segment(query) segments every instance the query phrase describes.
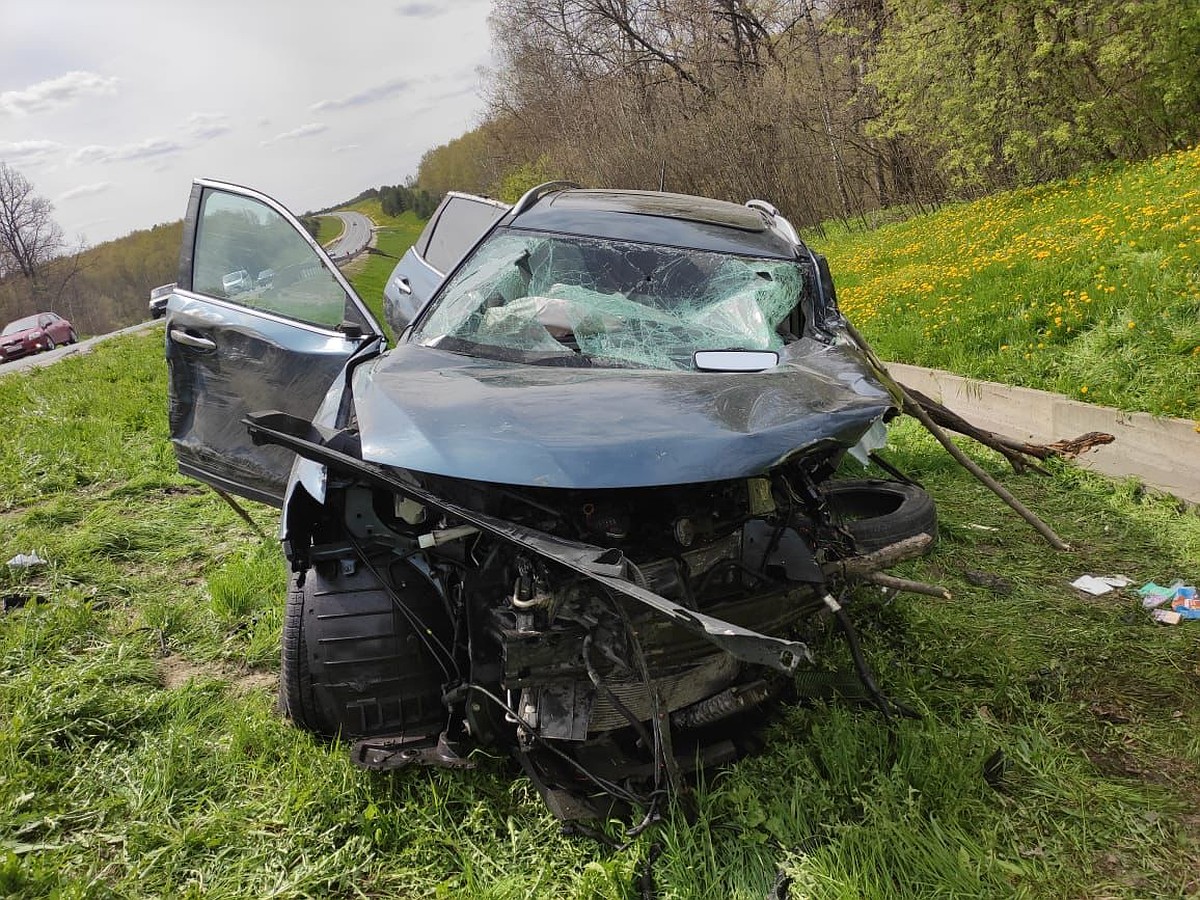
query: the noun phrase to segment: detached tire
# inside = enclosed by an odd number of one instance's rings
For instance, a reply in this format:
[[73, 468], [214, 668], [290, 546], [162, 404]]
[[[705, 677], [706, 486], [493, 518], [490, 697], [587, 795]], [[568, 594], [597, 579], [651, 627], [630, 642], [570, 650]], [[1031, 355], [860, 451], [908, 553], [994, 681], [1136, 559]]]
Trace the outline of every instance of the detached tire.
[[430, 583], [407, 564], [397, 564], [391, 573], [396, 599], [361, 562], [351, 574], [342, 573], [338, 564], [323, 564], [308, 570], [302, 588], [293, 574], [286, 606], [281, 646], [280, 708], [296, 726], [322, 736], [350, 738], [399, 733], [443, 720], [442, 687], [447, 678], [400, 606], [448, 645], [446, 615], [442, 600]]
[[852, 536], [860, 552], [869, 553], [910, 537], [925, 533], [937, 539], [937, 519], [935, 506], [929, 494], [920, 487], [899, 482], [871, 479], [829, 481], [823, 487], [822, 492], [833, 516]]

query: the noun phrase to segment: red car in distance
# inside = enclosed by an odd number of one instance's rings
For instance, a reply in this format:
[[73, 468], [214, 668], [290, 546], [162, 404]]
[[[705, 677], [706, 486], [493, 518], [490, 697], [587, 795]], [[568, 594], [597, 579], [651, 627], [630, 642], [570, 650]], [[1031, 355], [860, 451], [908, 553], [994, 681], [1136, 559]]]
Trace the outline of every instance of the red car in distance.
[[0, 362], [6, 362], [43, 351], [53, 349], [60, 344], [71, 344], [77, 342], [77, 334], [70, 322], [53, 312], [44, 312], [18, 319], [6, 325], [0, 335]]

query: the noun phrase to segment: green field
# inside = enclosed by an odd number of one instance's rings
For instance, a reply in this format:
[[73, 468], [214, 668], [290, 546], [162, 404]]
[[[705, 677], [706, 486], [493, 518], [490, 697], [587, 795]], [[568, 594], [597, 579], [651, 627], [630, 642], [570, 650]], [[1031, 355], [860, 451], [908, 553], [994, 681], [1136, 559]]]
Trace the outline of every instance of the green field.
[[[1200, 626], [1152, 626], [1132, 596], [1082, 600], [1066, 584], [1083, 571], [1166, 581], [1194, 573], [1200, 554], [1200, 516], [1136, 489], [1058, 466], [1050, 479], [1005, 477], [1015, 492], [1047, 517], [1079, 551], [1054, 555], [911, 426], [894, 430], [894, 459], [930, 486], [942, 514], [942, 538], [935, 554], [904, 571], [951, 587], [953, 602], [862, 594], [851, 601], [869, 656], [889, 691], [924, 714], [890, 730], [872, 710], [846, 703], [789, 708], [770, 731], [763, 754], [712, 774], [697, 792], [698, 818], [692, 823], [679, 811], [621, 851], [561, 834], [526, 779], [513, 776], [505, 760], [483, 757], [469, 774], [421, 770], [380, 777], [354, 769], [342, 746], [327, 746], [289, 727], [274, 711], [285, 568], [274, 540], [259, 538], [211, 492], [176, 475], [166, 433], [161, 330], [29, 373], [0, 379], [0, 548], [5, 558], [35, 550], [50, 563], [26, 573], [0, 566], [0, 713], [0, 897], [638, 897], [638, 874], [656, 841], [663, 847], [653, 871], [661, 897], [763, 898], [778, 867], [795, 878], [795, 897], [1177, 896], [1195, 889], [1200, 863]], [[849, 664], [840, 639], [819, 630], [812, 641], [825, 665]], [[994, 787], [983, 777], [984, 763], [999, 749], [1009, 763]], [[969, 584], [968, 569], [1007, 578], [1007, 592]], [[274, 511], [251, 505], [263, 533], [273, 532]]]
[[341, 219], [336, 216], [326, 215], [316, 217], [318, 222], [318, 232], [316, 238], [317, 242], [324, 246], [340, 237], [344, 229], [344, 224]]
[[[768, 731], [763, 754], [710, 774], [696, 792], [696, 819], [679, 810], [621, 851], [562, 834], [532, 787], [502, 759], [480, 756], [471, 774], [418, 770], [382, 777], [353, 768], [344, 747], [317, 742], [279, 719], [275, 699], [285, 571], [274, 535], [275, 511], [249, 503], [260, 536], [209, 491], [177, 475], [166, 433], [162, 332], [155, 330], [27, 374], [0, 378], [0, 555], [37, 551], [49, 564], [29, 571], [0, 571], [0, 897], [641, 897], [638, 878], [657, 843], [654, 880], [662, 898], [763, 898], [779, 869], [793, 878], [793, 897], [1176, 897], [1197, 891], [1200, 852], [1200, 624], [1154, 627], [1131, 593], [1084, 600], [1067, 585], [1078, 573], [1124, 574], [1140, 582], [1200, 578], [1200, 514], [1140, 489], [1054, 464], [1051, 478], [1010, 475], [996, 456], [974, 455], [1078, 549], [1054, 554], [907, 420], [893, 429], [891, 459], [925, 483], [938, 502], [942, 535], [934, 554], [897, 572], [949, 586], [953, 601], [859, 593], [849, 603], [884, 689], [923, 714], [890, 728], [870, 709], [845, 701], [789, 707]], [[949, 229], [966, 205], [866, 235], [835, 235], [827, 242], [845, 307], [885, 353], [898, 356], [889, 336], [932, 327], [921, 286], [944, 260], [976, 258], [977, 250], [934, 249], [934, 234], [969, 243], [980, 221]], [[380, 229], [377, 250], [352, 264], [351, 281], [379, 316], [384, 279], [424, 224], [408, 213]], [[955, 327], [1019, 327], [999, 312], [970, 314], [960, 301], [940, 304]], [[819, 628], [810, 638], [822, 665], [846, 670], [850, 661], [840, 638]], [[922, 271], [904, 314], [870, 292], [905, 283], [904, 260]], [[1060, 185], [1031, 231], [1059, 234], [1072, 187]], [[998, 305], [1001, 275], [983, 264], [971, 288]], [[933, 339], [914, 343], [971, 373], [980, 353], [959, 357]], [[1158, 162], [1112, 178], [1175, 177], [1173, 163]], [[1124, 282], [1163, 294], [1154, 273], [1134, 266]], [[1178, 248], [1160, 277], [1174, 279], [1188, 248]], [[1025, 216], [1013, 200], [994, 199], [1006, 220]], [[983, 769], [999, 750], [1004, 775], [988, 781]], [[1003, 578], [983, 588], [972, 572]], [[1135, 403], [1115, 387], [1111, 402]]]
[[412, 210], [406, 210], [398, 216], [390, 216], [383, 213], [381, 203], [378, 198], [367, 198], [341, 208], [359, 212], [371, 219], [378, 226], [396, 226], [405, 227], [415, 221], [420, 221], [423, 225], [425, 220], [419, 220]]
[[867, 232], [845, 230], [810, 236], [815, 247], [827, 254], [837, 283], [841, 307], [885, 358], [951, 370], [966, 375], [1060, 392], [1076, 398], [1132, 410], [1200, 419], [1200, 147], [1131, 166], [1112, 166], [1057, 183], [992, 196]]

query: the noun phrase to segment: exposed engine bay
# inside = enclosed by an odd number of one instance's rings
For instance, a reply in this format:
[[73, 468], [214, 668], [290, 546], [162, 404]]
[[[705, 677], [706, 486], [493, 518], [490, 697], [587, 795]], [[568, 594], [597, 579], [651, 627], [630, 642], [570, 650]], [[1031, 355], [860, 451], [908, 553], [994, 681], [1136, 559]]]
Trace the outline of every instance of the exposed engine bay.
[[[881, 548], [877, 533], [863, 545], [849, 494], [828, 488], [834, 458], [794, 461], [761, 477], [655, 488], [582, 490], [499, 485], [411, 474], [365, 463], [301, 422], [275, 413], [250, 417], [254, 439], [280, 444], [329, 467], [328, 489], [324, 504], [291, 503], [295, 520], [287, 550], [297, 577], [285, 637], [285, 697], [291, 716], [319, 733], [357, 738], [355, 761], [372, 768], [396, 768], [413, 763], [468, 767], [473, 746], [512, 752], [556, 813], [566, 819], [603, 815], [614, 800], [648, 806], [689, 770], [737, 758], [747, 721], [788, 690], [791, 674], [812, 657], [797, 635], [803, 622], [835, 603], [829, 592], [839, 562]], [[301, 636], [303, 672], [287, 672], [288, 629]], [[930, 503], [928, 517], [914, 520], [927, 533], [935, 529]]]

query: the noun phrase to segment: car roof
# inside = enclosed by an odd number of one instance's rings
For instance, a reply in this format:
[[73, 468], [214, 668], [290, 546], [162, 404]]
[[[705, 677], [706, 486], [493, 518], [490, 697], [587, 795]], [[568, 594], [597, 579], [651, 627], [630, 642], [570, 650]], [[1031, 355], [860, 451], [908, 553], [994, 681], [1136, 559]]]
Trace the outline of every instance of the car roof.
[[673, 193], [648, 191], [568, 189], [555, 191], [541, 198], [531, 206], [510, 216], [504, 224], [508, 227], [656, 244], [743, 255], [790, 259], [796, 257], [796, 246], [769, 226], [766, 216], [757, 210], [726, 201]]

